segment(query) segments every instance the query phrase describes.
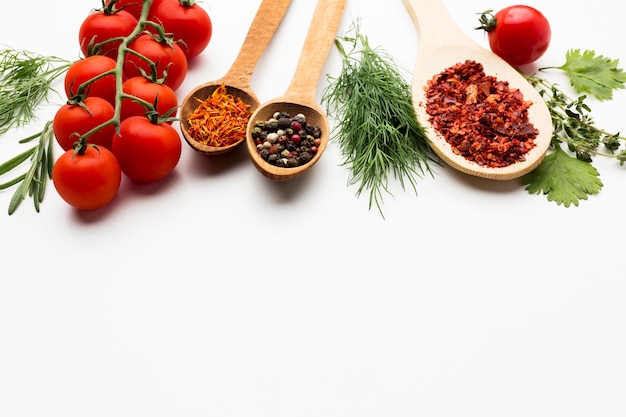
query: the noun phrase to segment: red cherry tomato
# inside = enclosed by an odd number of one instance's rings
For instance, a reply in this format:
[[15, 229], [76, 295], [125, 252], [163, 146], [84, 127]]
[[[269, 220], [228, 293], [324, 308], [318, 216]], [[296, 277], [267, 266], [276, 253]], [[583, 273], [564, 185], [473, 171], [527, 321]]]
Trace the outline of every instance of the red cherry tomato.
[[480, 19], [482, 25], [476, 29], [483, 29], [488, 32], [488, 37], [491, 50], [496, 54], [513, 66], [518, 66], [532, 63], [541, 57], [548, 49], [551, 39], [551, 29], [548, 21], [542, 13], [533, 7], [522, 5], [514, 5], [502, 9], [492, 16], [491, 12], [484, 12]]
[[[107, 8], [93, 12], [86, 17], [79, 28], [79, 42], [82, 53], [86, 56], [93, 55], [103, 55], [116, 58], [118, 49], [121, 41], [117, 40], [108, 42], [109, 39], [128, 36], [135, 28], [138, 22], [136, 18], [130, 13], [124, 10], [110, 12]], [[90, 49], [101, 43], [94, 51]]]
[[112, 201], [118, 193], [121, 182], [121, 170], [116, 158], [111, 151], [103, 147], [97, 148], [87, 145], [82, 152], [67, 151], [60, 156], [55, 163], [52, 170], [52, 179], [59, 196], [70, 205], [78, 209], [85, 210], [97, 209], [106, 205]]
[[212, 22], [207, 12], [194, 0], [161, 0], [156, 4], [152, 5], [148, 16], [149, 20], [159, 23], [162, 25], [166, 32], [173, 33], [175, 40], [182, 40], [181, 47], [185, 54], [188, 60], [194, 58], [206, 49], [212, 37]]
[[[182, 84], [187, 74], [188, 64], [186, 57], [180, 46], [170, 39], [157, 40], [150, 34], [144, 33], [137, 37], [130, 43], [129, 48], [137, 52], [156, 64], [157, 72], [156, 76], [160, 78], [165, 77], [164, 83], [176, 91]], [[123, 67], [127, 77], [142, 76], [141, 69], [148, 75], [152, 75], [149, 63], [144, 59], [132, 53], [127, 53]]]
[[[153, 105], [156, 99], [156, 110], [160, 117], [174, 109], [167, 117], [175, 117], [177, 112], [178, 103], [178, 99], [174, 90], [166, 84], [154, 82], [142, 76], [128, 78], [122, 85], [122, 89], [124, 93], [137, 97]], [[121, 119], [123, 120], [131, 116], [141, 116], [145, 114], [147, 110], [141, 103], [129, 98], [123, 98], [120, 112]], [[167, 122], [172, 124], [172, 121]]]
[[[60, 107], [55, 114], [53, 121], [53, 130], [56, 140], [64, 151], [73, 149], [73, 144], [80, 139], [80, 136], [105, 123], [113, 119], [114, 115], [114, 106], [106, 100], [102, 98], [94, 96], [95, 97], [88, 97], [80, 103], [69, 102]], [[93, 133], [87, 138], [87, 142], [91, 144], [101, 146], [110, 149], [115, 127], [112, 123]]]
[[[116, 61], [109, 57], [98, 55], [93, 55], [82, 59], [73, 63], [65, 74], [64, 85], [66, 94], [69, 99], [76, 95], [81, 84], [90, 80], [108, 71], [114, 70], [116, 66]], [[115, 103], [116, 84], [115, 75], [111, 73], [91, 83], [84, 92], [86, 96], [97, 96], [105, 99], [114, 105]]]
[[172, 172], [178, 163], [182, 150], [182, 144], [179, 134], [169, 123], [155, 123], [143, 116], [131, 116], [120, 123], [119, 132], [114, 134], [112, 145], [112, 150], [119, 162], [123, 173], [132, 180], [145, 183], [160, 180]]

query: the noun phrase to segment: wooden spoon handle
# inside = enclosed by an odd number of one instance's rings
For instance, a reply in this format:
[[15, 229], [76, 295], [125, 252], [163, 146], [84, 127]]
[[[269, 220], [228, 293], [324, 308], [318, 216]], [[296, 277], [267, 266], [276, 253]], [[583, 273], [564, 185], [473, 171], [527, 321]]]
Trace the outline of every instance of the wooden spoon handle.
[[263, 0], [257, 11], [249, 29], [246, 37], [237, 57], [224, 77], [226, 84], [232, 84], [244, 88], [250, 87], [251, 78], [254, 70], [260, 57], [274, 35], [292, 0]]
[[404, 4], [416, 26], [419, 37], [419, 46], [420, 50], [429, 49], [437, 49], [449, 45], [456, 45], [464, 43], [469, 39], [453, 20], [449, 14], [442, 0], [404, 0]]
[[296, 68], [294, 76], [285, 95], [296, 98], [299, 102], [304, 98], [315, 98], [316, 88], [330, 49], [334, 41], [338, 27], [341, 21], [346, 0], [318, 0]]

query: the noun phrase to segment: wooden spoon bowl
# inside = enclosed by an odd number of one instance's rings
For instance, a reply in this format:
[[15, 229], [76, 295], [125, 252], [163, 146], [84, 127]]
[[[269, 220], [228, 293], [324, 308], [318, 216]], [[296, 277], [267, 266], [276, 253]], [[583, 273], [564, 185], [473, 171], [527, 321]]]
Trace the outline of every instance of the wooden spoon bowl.
[[[341, 21], [346, 0], [319, 0], [316, 6], [298, 63], [291, 84], [283, 95], [267, 102], [257, 108], [251, 117], [247, 130], [247, 146], [252, 161], [259, 172], [267, 178], [276, 181], [286, 181], [298, 177], [315, 165], [322, 155], [327, 146], [330, 136], [329, 124], [325, 113], [316, 101], [316, 91], [320, 75], [336, 34], [337, 29]], [[318, 125], [321, 130], [321, 142], [316, 153], [310, 162], [296, 167], [278, 167], [264, 160], [259, 154], [255, 140], [251, 135], [256, 121], [267, 121], [277, 112], [286, 112], [292, 117], [302, 113], [306, 118], [308, 125]]]
[[[518, 71], [496, 55], [475, 42], [460, 30], [448, 14], [441, 0], [404, 0], [405, 5], [418, 29], [419, 43], [418, 57], [413, 75], [412, 86], [413, 100], [417, 118], [426, 129], [432, 149], [450, 166], [462, 172], [479, 177], [498, 180], [508, 180], [520, 177], [531, 171], [541, 162], [549, 147], [552, 136], [552, 122], [550, 113], [544, 100], [537, 91]], [[454, 152], [451, 146], [442, 135], [433, 128], [426, 112], [426, 86], [431, 79], [442, 71], [466, 60], [471, 60], [482, 64], [486, 75], [494, 76], [500, 81], [508, 81], [510, 89], [519, 89], [525, 100], [533, 103], [528, 110], [529, 120], [539, 132], [534, 141], [536, 145], [525, 154], [525, 159], [504, 167], [493, 168], [477, 164]]]
[[221, 83], [211, 82], [198, 86], [189, 92], [181, 104], [180, 113], [180, 128], [184, 138], [189, 145], [195, 150], [204, 154], [211, 155], [219, 155], [231, 151], [245, 141], [245, 135], [242, 135], [238, 141], [226, 146], [212, 146], [199, 142], [189, 131], [190, 124], [189, 118], [200, 104], [203, 101], [212, 95], [215, 90], [223, 84], [226, 89], [226, 94], [232, 95], [236, 100], [239, 99], [249, 107], [251, 113], [255, 111], [260, 102], [255, 93], [249, 89], [237, 87], [227, 82], [228, 81], [223, 79]]
[[[248, 125], [247, 139], [247, 146], [252, 162], [259, 172], [269, 179], [277, 181], [285, 181], [290, 180], [299, 176], [309, 169], [319, 160], [327, 146], [329, 139], [329, 125], [322, 109], [314, 103], [307, 104], [294, 102], [290, 102], [288, 97], [284, 97], [267, 102], [254, 113]], [[288, 113], [292, 117], [300, 114], [305, 115], [308, 126], [319, 126], [322, 133], [320, 145], [317, 147], [317, 151], [308, 163], [295, 167], [280, 167], [272, 164], [264, 160], [258, 152], [256, 143], [252, 138], [252, 131], [255, 121], [266, 121], [273, 117], [276, 111]]]
[[218, 87], [224, 85], [226, 93], [248, 105], [251, 114], [258, 108], [260, 101], [250, 85], [252, 74], [260, 57], [276, 31], [292, 0], [263, 0], [257, 11], [244, 42], [235, 61], [223, 78], [202, 84], [192, 89], [182, 101], [179, 115], [181, 133], [188, 144], [197, 151], [207, 155], [219, 155], [230, 151], [243, 143], [245, 139], [245, 132], [243, 132], [240, 139], [236, 142], [227, 146], [209, 146], [198, 141], [189, 133], [189, 117], [195, 111], [202, 101], [206, 100]]

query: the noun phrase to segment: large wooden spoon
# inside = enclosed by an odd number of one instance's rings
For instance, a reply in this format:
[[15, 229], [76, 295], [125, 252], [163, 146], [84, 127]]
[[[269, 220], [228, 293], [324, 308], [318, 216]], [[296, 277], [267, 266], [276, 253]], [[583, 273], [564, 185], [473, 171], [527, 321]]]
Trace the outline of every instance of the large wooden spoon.
[[244, 134], [239, 141], [228, 146], [219, 147], [207, 145], [199, 142], [189, 134], [189, 124], [188, 119], [202, 101], [206, 100], [219, 86], [224, 85], [227, 93], [249, 105], [250, 112], [254, 112], [260, 104], [260, 100], [251, 88], [251, 77], [259, 59], [275, 33], [292, 0], [263, 0], [257, 11], [243, 44], [235, 60], [225, 75], [220, 79], [202, 84], [190, 91], [181, 103], [180, 118], [180, 126], [182, 134], [189, 145], [199, 152], [210, 155], [218, 155], [230, 151], [245, 141]]
[[[418, 120], [425, 126], [433, 149], [446, 163], [459, 171], [479, 177], [500, 180], [510, 180], [526, 174], [536, 167], [544, 157], [549, 147], [552, 135], [552, 123], [550, 114], [545, 102], [534, 87], [528, 83], [518, 71], [503, 60], [468, 37], [453, 21], [441, 0], [404, 0], [405, 5], [418, 29], [419, 41], [417, 60], [413, 74], [412, 89], [414, 106]], [[501, 81], [508, 81], [510, 88], [521, 90], [525, 100], [533, 102], [528, 111], [529, 120], [539, 132], [535, 140], [536, 145], [525, 156], [525, 160], [500, 168], [489, 168], [468, 160], [464, 156], [455, 154], [445, 139], [430, 125], [429, 116], [426, 112], [425, 103], [426, 87], [429, 80], [444, 70], [467, 60], [472, 60], [482, 64], [486, 74], [495, 77]]]
[[[253, 163], [259, 171], [267, 178], [278, 181], [290, 180], [301, 175], [318, 161], [327, 146], [330, 137], [329, 124], [325, 113], [316, 100], [316, 94], [318, 82], [329, 51], [332, 45], [345, 8], [346, 0], [319, 0], [316, 6], [297, 66], [292, 81], [283, 95], [269, 101], [259, 107], [253, 114], [248, 125], [247, 138], [247, 145]], [[319, 126], [322, 134], [321, 141], [317, 151], [312, 160], [305, 164], [297, 167], [279, 167], [265, 161], [259, 154], [256, 143], [252, 137], [255, 121], [265, 121], [271, 119], [276, 112], [284, 112], [289, 113], [291, 117], [301, 114], [305, 116], [308, 124]]]

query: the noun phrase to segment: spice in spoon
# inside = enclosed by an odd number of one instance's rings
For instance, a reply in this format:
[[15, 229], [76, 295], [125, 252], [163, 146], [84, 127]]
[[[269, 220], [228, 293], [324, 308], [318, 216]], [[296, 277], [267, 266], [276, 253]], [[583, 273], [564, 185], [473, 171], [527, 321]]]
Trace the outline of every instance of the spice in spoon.
[[279, 167], [290, 168], [301, 166], [311, 161], [316, 153], [321, 142], [321, 130], [319, 125], [308, 124], [305, 114], [299, 114], [292, 117], [286, 112], [275, 112], [270, 120], [256, 120], [252, 133], [252, 137], [257, 145], [257, 150], [262, 159], [271, 164]]
[[426, 110], [431, 124], [445, 139], [451, 146], [453, 152], [481, 166], [492, 168], [501, 168], [526, 159], [524, 155], [536, 145], [534, 141], [539, 131], [529, 122], [528, 109], [532, 103], [524, 100], [522, 93], [517, 89], [510, 88], [508, 82], [485, 74], [482, 64], [471, 60], [467, 60], [447, 68], [429, 81], [426, 92]]
[[232, 145], [244, 139], [246, 135], [247, 125], [251, 115], [250, 106], [228, 92], [224, 85], [219, 85], [209, 97], [204, 100], [197, 99], [201, 103], [188, 118], [188, 134], [198, 142], [205, 145], [215, 147], [223, 147]]

